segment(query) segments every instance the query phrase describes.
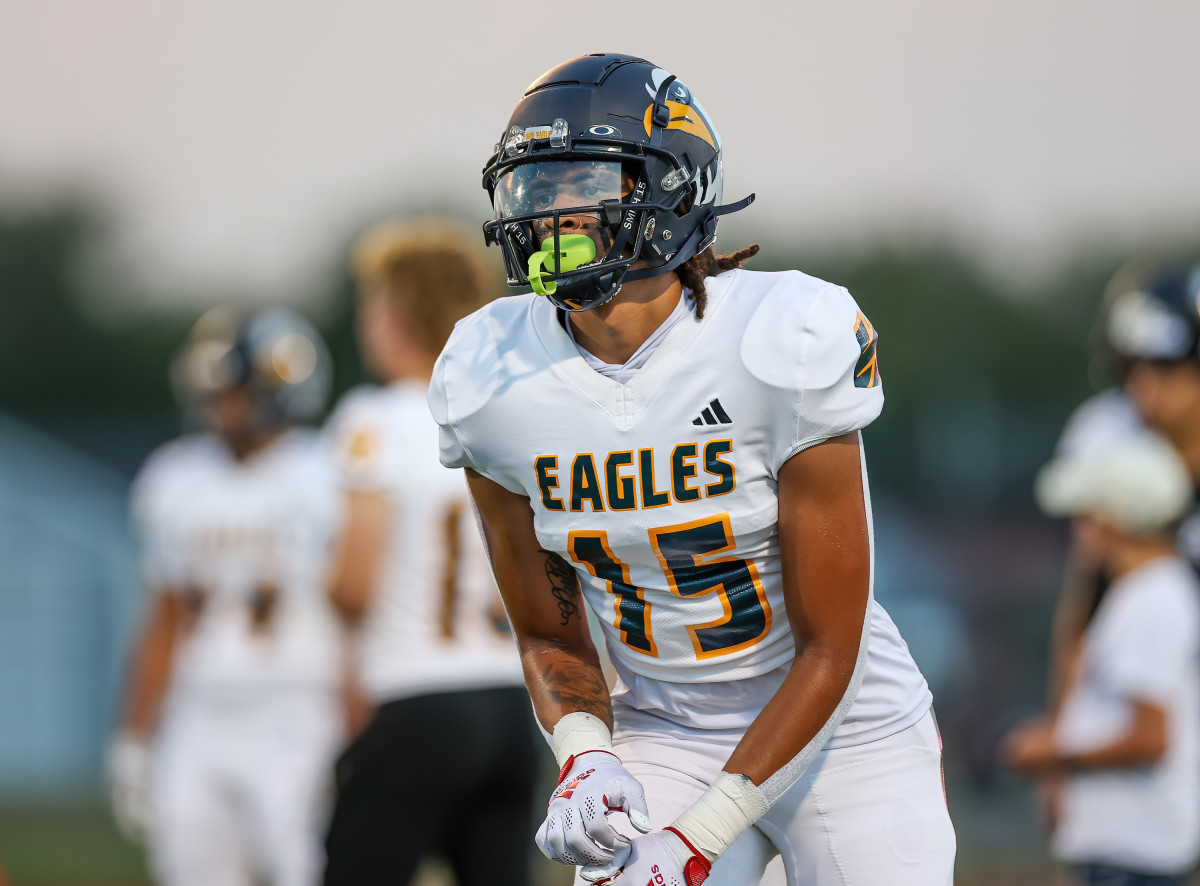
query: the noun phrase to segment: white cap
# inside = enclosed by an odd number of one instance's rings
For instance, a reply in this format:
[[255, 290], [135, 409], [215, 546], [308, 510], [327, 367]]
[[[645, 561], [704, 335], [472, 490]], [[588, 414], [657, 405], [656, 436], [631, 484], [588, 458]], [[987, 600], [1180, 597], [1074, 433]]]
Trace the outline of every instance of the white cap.
[[1040, 471], [1035, 482], [1035, 498], [1043, 511], [1052, 516], [1096, 515], [1134, 534], [1152, 534], [1164, 530], [1191, 510], [1194, 499], [1193, 481], [1185, 464], [1170, 444], [1158, 435], [1148, 431], [1140, 431], [1118, 439], [1100, 450], [1054, 459]]

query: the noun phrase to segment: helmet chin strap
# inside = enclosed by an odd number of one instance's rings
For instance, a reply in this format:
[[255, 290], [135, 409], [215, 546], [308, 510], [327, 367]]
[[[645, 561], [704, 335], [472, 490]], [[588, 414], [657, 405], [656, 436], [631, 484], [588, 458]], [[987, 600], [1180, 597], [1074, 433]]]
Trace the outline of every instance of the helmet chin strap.
[[666, 103], [670, 87], [677, 78], [673, 74], [667, 76], [660, 85], [655, 96], [651, 116], [651, 130], [650, 137], [652, 146], [659, 147], [662, 141], [662, 134], [670, 123], [670, 111]]
[[756, 195], [752, 193], [745, 198], [734, 203], [714, 207], [706, 221], [695, 228], [692, 233], [668, 262], [661, 266], [631, 270], [624, 278], [628, 281], [646, 279], [673, 271], [696, 254], [700, 242], [707, 236], [711, 227], [710, 223], [718, 217], [736, 212], [746, 208], [754, 202]]
[[734, 203], [714, 207], [712, 214], [713, 218], [733, 213], [745, 209], [755, 201], [756, 197], [756, 193], [752, 193], [741, 200]]
[[[649, 186], [646, 173], [643, 168], [634, 187], [633, 196], [639, 199], [639, 203], [624, 204], [620, 222], [620, 226], [606, 256], [604, 261], [621, 260], [623, 252], [629, 241], [632, 232], [637, 231], [640, 238], [641, 226], [641, 219], [638, 215], [637, 208], [640, 203], [640, 197]], [[601, 224], [602, 231], [605, 226]], [[637, 240], [634, 245], [639, 245]]]
[[591, 290], [590, 294], [573, 297], [564, 289], [548, 296], [550, 301], [562, 310], [571, 313], [589, 310], [600, 306], [611, 300], [620, 290], [625, 278], [625, 273], [619, 269], [610, 273], [611, 280], [608, 286], [602, 288], [597, 281], [592, 280], [585, 283], [577, 284], [577, 288], [586, 288]]

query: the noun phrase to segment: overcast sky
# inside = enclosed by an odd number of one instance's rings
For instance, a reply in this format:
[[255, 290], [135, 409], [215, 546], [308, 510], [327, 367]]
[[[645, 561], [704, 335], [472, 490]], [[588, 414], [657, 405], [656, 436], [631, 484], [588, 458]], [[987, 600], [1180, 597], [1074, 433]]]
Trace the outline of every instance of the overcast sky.
[[478, 172], [525, 86], [544, 70], [571, 56], [605, 49], [643, 55], [678, 75], [704, 103], [726, 143], [727, 200], [756, 190], [759, 200], [749, 211], [722, 221], [723, 240], [852, 245], [870, 238], [947, 237], [984, 255], [993, 265], [1037, 266], [1090, 241], [1125, 244], [1200, 225], [1200, 3], [1115, 0], [925, 0], [767, 4], [710, 0], [608, 4], [269, 0], [0, 0], [0, 199], [34, 199], [47, 188], [85, 182], [106, 197], [118, 214], [121, 252], [139, 278], [173, 288], [231, 287], [271, 294], [305, 289], [356, 225], [399, 206], [443, 204], [487, 216]]

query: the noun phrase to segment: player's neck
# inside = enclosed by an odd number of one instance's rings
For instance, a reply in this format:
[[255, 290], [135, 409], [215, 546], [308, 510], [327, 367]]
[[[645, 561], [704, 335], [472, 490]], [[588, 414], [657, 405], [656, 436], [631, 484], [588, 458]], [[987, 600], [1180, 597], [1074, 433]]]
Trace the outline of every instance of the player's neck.
[[1200, 416], [1188, 427], [1180, 432], [1167, 435], [1179, 454], [1189, 469], [1195, 485], [1200, 487]]
[[408, 381], [429, 383], [440, 347], [431, 350], [426, 340], [416, 332], [415, 321], [405, 309], [384, 300], [378, 300], [367, 304], [360, 316], [360, 342], [367, 370], [378, 380], [387, 385]]
[[669, 273], [626, 284], [610, 302], [592, 310], [568, 315], [576, 342], [591, 354], [606, 363], [617, 365], [626, 363], [644, 342], [666, 321], [678, 303], [683, 291], [682, 285], [676, 273]]
[[242, 462], [265, 450], [283, 434], [285, 428], [277, 426], [260, 431], [225, 439], [226, 444], [236, 460]]
[[1168, 538], [1151, 537], [1153, 538], [1127, 539], [1114, 545], [1104, 558], [1104, 570], [1110, 580], [1115, 580], [1155, 560], [1176, 555], [1176, 551], [1173, 541]]
[[410, 350], [400, 350], [395, 353], [389, 363], [383, 379], [389, 384], [408, 382], [429, 383], [432, 377], [433, 369], [436, 362], [436, 356], [416, 349]]

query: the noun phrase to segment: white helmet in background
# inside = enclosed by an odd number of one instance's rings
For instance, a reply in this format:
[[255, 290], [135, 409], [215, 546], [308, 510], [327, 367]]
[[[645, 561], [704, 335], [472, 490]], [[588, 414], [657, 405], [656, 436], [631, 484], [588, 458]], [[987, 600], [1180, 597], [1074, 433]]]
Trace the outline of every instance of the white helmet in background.
[[1133, 534], [1149, 535], [1167, 532], [1192, 509], [1194, 501], [1193, 482], [1188, 468], [1172, 446], [1161, 436], [1149, 431], [1140, 431], [1120, 438], [1101, 448], [1057, 458], [1040, 470], [1035, 483], [1035, 497], [1040, 508], [1049, 515], [1065, 517], [1085, 514], [1097, 516]]

